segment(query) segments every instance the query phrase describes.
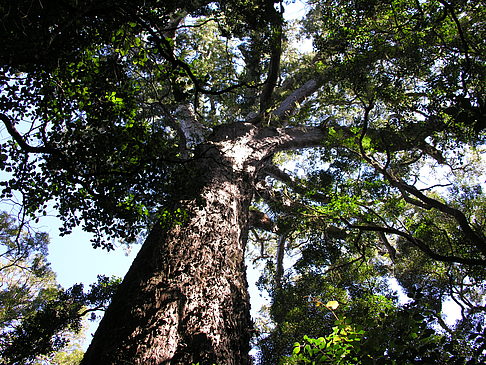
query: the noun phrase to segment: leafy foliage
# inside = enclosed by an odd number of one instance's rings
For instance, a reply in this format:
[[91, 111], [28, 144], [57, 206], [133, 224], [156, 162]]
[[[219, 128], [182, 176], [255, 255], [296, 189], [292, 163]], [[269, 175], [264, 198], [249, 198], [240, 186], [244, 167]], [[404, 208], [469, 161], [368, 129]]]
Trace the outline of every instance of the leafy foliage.
[[420, 111], [429, 125], [448, 124], [448, 132], [454, 131], [460, 133], [460, 129], [470, 126], [477, 132], [484, 128], [484, 45], [480, 40], [484, 28], [479, 20], [484, 11], [482, 4], [465, 1], [429, 1], [422, 3], [406, 0], [386, 1], [312, 1], [313, 6], [306, 22], [306, 30], [312, 34], [321, 60], [317, 66], [331, 71], [334, 76], [328, 75], [366, 100], [386, 103], [389, 108], [390, 122], [414, 119], [411, 110]]
[[0, 319], [2, 338], [2, 349], [5, 345], [5, 335], [14, 328], [19, 321], [30, 313], [35, 313], [45, 301], [52, 299], [57, 294], [57, 287], [54, 274], [47, 261], [47, 253], [48, 235], [41, 233], [35, 233], [29, 230], [25, 226], [17, 225], [15, 219], [3, 211], [0, 217], [0, 229], [1, 258], [0, 271], [2, 286], [0, 300], [2, 304]]
[[[83, 293], [83, 285], [76, 285], [69, 289], [62, 289], [57, 285], [54, 274], [47, 261], [47, 251], [48, 237], [45, 233], [33, 232], [26, 223], [16, 224], [15, 219], [6, 213], [1, 213], [0, 220], [2, 253], [0, 271], [2, 281], [0, 321], [0, 347], [2, 352], [0, 364], [19, 364], [30, 363], [42, 355], [49, 355], [66, 347], [73, 334], [80, 332], [85, 314], [104, 309], [111, 298], [119, 282], [117, 278], [98, 277], [98, 283], [92, 285], [88, 293]], [[56, 354], [59, 358], [64, 355]]]
[[[356, 356], [359, 352], [359, 342], [362, 336], [366, 332], [354, 329], [344, 317], [340, 318], [336, 316], [335, 326], [332, 328], [332, 332], [325, 337], [320, 337], [315, 339], [304, 336], [304, 344], [295, 343], [292, 354], [289, 358], [284, 360], [283, 364], [359, 364], [360, 362]], [[332, 311], [338, 308], [338, 302], [334, 301], [329, 301], [325, 307]]]
[[[267, 9], [252, 17], [254, 29], [267, 25], [268, 13], [274, 12], [272, 2], [221, 2], [210, 8], [205, 0], [176, 5], [158, 1], [122, 2], [103, 1], [96, 4], [86, 1], [71, 1], [60, 4], [54, 1], [32, 4], [24, 1], [0, 5], [7, 11], [4, 23], [7, 51], [1, 60], [3, 76], [0, 110], [7, 111], [1, 119], [19, 137], [2, 145], [3, 167], [14, 176], [4, 183], [3, 197], [9, 197], [11, 191], [22, 191], [28, 213], [43, 212], [46, 201], [53, 199], [64, 223], [63, 234], [84, 221], [84, 229], [95, 234], [93, 245], [113, 248], [107, 237], [118, 237], [133, 242], [139, 231], [158, 220], [157, 213], [162, 207], [169, 208], [174, 201], [173, 181], [189, 172], [180, 164], [187, 160], [186, 144], [176, 130], [172, 113], [177, 109], [177, 103], [194, 95], [212, 95], [212, 109], [205, 114], [221, 113], [230, 99], [217, 89], [230, 90], [240, 85], [236, 62], [225, 40], [242, 31], [240, 16], [247, 18], [254, 9]], [[183, 26], [176, 44], [171, 37], [184, 15], [189, 13], [204, 20], [194, 25]], [[32, 157], [35, 152], [43, 154], [44, 158]], [[226, 52], [229, 57], [220, 57]]]
[[[310, 109], [307, 121], [324, 127], [329, 131], [320, 151], [306, 154], [303, 163], [292, 172], [291, 163], [279, 161], [288, 176], [274, 174], [269, 186], [277, 191], [285, 181], [287, 186], [285, 208], [271, 201], [266, 207], [279, 223], [279, 234], [287, 234], [286, 252], [292, 265], [278, 281], [276, 263], [269, 262], [260, 283], [272, 296], [270, 315], [274, 326], [262, 326], [261, 363], [276, 363], [281, 355], [290, 354], [293, 342], [303, 337], [318, 338], [332, 331], [328, 313], [319, 311], [312, 303], [333, 298], [339, 301], [347, 318], [364, 328], [366, 335], [361, 343], [360, 360], [405, 363], [417, 361], [460, 363], [480, 361], [485, 354], [480, 351], [471, 354], [466, 348], [484, 348], [477, 340], [484, 329], [479, 318], [483, 318], [484, 282], [483, 268], [484, 248], [485, 227], [483, 221], [484, 163], [481, 156], [484, 142], [484, 42], [479, 40], [485, 29], [478, 16], [484, 13], [484, 5], [465, 1], [436, 1], [418, 2], [406, 1], [310, 1], [302, 35], [312, 38], [315, 49], [313, 69], [324, 81], [321, 91], [306, 103]], [[461, 307], [463, 318], [453, 327], [443, 321], [442, 303], [451, 299]], [[393, 279], [412, 301], [408, 304], [400, 303], [390, 284]], [[464, 339], [475, 324], [479, 325], [469, 343]], [[459, 222], [470, 222], [471, 231]], [[467, 331], [462, 325], [466, 322], [472, 324]]]
[[52, 299], [46, 301], [33, 313], [29, 313], [14, 330], [8, 333], [6, 337], [8, 345], [2, 354], [7, 364], [19, 364], [33, 359], [40, 355], [48, 354], [63, 349], [69, 342], [68, 332], [78, 333], [81, 329], [83, 317], [88, 313], [104, 309], [111, 298], [120, 280], [100, 276], [97, 283], [92, 285], [89, 293], [83, 293], [83, 284], [78, 284], [67, 290], [60, 289]]
[[[282, 16], [290, 2], [263, 1], [185, 1], [96, 1], [1, 2], [4, 52], [0, 57], [1, 67], [0, 117], [11, 139], [1, 143], [0, 166], [9, 175], [2, 183], [4, 198], [20, 190], [28, 215], [43, 213], [52, 199], [64, 222], [63, 235], [77, 225], [96, 234], [94, 245], [112, 249], [111, 238], [133, 241], [139, 232], [156, 224], [183, 224], [188, 216], [174, 204], [197, 196], [206, 174], [197, 164], [218, 142], [218, 128], [241, 122], [251, 123], [264, 135], [320, 135], [319, 143], [302, 140], [280, 154], [256, 163], [254, 209], [267, 212], [269, 233], [253, 228], [250, 236], [258, 246], [258, 259], [266, 259], [260, 286], [272, 296], [271, 323], [261, 330], [262, 363], [274, 363], [292, 352], [292, 343], [306, 335], [306, 343], [296, 355], [309, 359], [330, 343], [348, 351], [354, 362], [473, 362], [484, 358], [484, 267], [486, 263], [486, 230], [484, 189], [485, 95], [485, 7], [482, 2], [462, 0], [371, 0], [308, 0], [305, 19], [293, 25]], [[333, 327], [333, 314], [317, 305], [331, 299], [339, 301], [342, 315], [364, 331], [360, 341], [333, 341], [346, 326], [344, 321]], [[78, 287], [63, 293], [74, 300], [72, 308], [56, 308], [61, 299], [53, 292], [49, 317], [60, 311], [71, 318], [81, 303], [93, 300]], [[461, 319], [454, 327], [444, 323], [441, 306], [450, 299], [461, 308]], [[296, 28], [314, 44], [308, 52], [295, 46]], [[390, 282], [401, 289], [411, 302], [401, 303]], [[32, 317], [32, 329], [43, 319]], [[354, 342], [359, 342], [359, 353], [354, 350]], [[293, 266], [284, 271], [286, 260]]]

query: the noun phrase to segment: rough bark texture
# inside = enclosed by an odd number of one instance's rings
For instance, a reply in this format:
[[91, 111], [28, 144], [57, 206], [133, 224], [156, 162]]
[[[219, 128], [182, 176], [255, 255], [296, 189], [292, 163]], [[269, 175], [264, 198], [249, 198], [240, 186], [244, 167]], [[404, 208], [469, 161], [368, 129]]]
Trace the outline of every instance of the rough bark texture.
[[[171, 224], [170, 220], [162, 222], [150, 233], [104, 317], [81, 364], [145, 364], [229, 364], [240, 365], [249, 363], [249, 343], [251, 332], [251, 323], [244, 260], [244, 248], [247, 236], [248, 210], [251, 199], [251, 182], [256, 170], [254, 161], [260, 158], [260, 153], [249, 147], [248, 131], [255, 131], [254, 127], [243, 124], [219, 130], [213, 137], [213, 143], [204, 144], [193, 168], [198, 171], [197, 182], [179, 182], [186, 189], [193, 188], [192, 198], [187, 199], [188, 193], [177, 205], [187, 216], [183, 224]], [[187, 181], [193, 178], [181, 177]]]
[[199, 147], [193, 164], [187, 170], [190, 175], [181, 177], [179, 183], [180, 199], [175, 208], [187, 215], [182, 223], [176, 225], [169, 219], [162, 220], [150, 233], [106, 313], [83, 360], [82, 365], [159, 364], [220, 364], [243, 365], [249, 363], [249, 342], [251, 335], [251, 322], [244, 259], [244, 252], [247, 236], [250, 205], [255, 177], [275, 151], [302, 145], [304, 140], [315, 145], [323, 134], [316, 130], [278, 130], [274, 128], [260, 128], [247, 123], [236, 123], [217, 128], [207, 142]]

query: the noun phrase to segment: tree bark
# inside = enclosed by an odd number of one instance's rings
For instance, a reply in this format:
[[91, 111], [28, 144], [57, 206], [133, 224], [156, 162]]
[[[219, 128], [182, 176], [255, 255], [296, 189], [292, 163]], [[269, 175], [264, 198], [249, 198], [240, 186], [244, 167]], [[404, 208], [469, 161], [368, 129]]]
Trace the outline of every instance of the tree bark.
[[81, 364], [85, 365], [156, 364], [216, 364], [243, 365], [249, 363], [249, 342], [252, 333], [244, 258], [244, 251], [248, 233], [249, 210], [255, 179], [269, 158], [278, 150], [317, 144], [323, 134], [316, 130], [260, 128], [248, 123], [235, 123], [218, 127], [203, 145], [198, 147], [193, 163], [188, 166], [187, 171], [176, 184], [180, 199], [151, 232], [133, 263], [99, 326]]
[[[244, 260], [244, 248], [247, 236], [248, 209], [251, 199], [250, 177], [244, 169], [234, 169], [235, 162], [220, 150], [224, 144], [218, 147], [208, 144], [200, 148], [205, 152], [195, 161], [197, 172], [204, 175], [197, 176], [197, 183], [177, 182], [194, 191], [184, 192], [185, 197], [177, 204], [176, 208], [151, 231], [105, 315], [81, 364], [192, 364], [248, 364], [251, 323]], [[188, 180], [188, 176], [182, 176], [182, 180]], [[173, 220], [183, 220], [177, 224]]]

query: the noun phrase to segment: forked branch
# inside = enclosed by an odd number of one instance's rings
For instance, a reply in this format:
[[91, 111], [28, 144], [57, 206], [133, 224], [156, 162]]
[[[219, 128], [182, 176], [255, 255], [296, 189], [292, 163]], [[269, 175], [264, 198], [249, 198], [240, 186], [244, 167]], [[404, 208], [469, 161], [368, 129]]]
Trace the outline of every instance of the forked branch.
[[12, 121], [9, 117], [2, 113], [0, 113], [0, 118], [4, 124], [8, 132], [13, 139], [25, 153], [32, 153], [51, 154], [55, 154], [56, 150], [52, 148], [45, 146], [32, 146], [26, 142], [24, 138], [16, 128]]
[[372, 225], [367, 225], [353, 224], [346, 220], [343, 220], [350, 229], [357, 229], [361, 231], [368, 231], [380, 233], [386, 233], [396, 235], [405, 238], [409, 242], [434, 260], [452, 263], [458, 263], [470, 265], [475, 265], [486, 266], [486, 260], [484, 259], [468, 258], [451, 255], [444, 255], [436, 252], [429, 247], [426, 243], [410, 234], [402, 231], [395, 228]]

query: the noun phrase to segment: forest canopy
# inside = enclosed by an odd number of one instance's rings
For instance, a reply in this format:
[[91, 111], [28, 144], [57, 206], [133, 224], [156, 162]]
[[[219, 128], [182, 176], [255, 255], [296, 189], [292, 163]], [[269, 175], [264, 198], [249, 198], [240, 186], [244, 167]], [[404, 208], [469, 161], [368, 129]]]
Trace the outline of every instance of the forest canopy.
[[[260, 364], [293, 363], [372, 363], [481, 363], [485, 356], [484, 295], [486, 257], [485, 158], [485, 5], [481, 2], [462, 0], [311, 0], [304, 2], [263, 0], [241, 1], [115, 1], [105, 0], [25, 1], [0, 1], [0, 40], [6, 50], [0, 55], [0, 119], [3, 124], [0, 156], [2, 199], [19, 198], [26, 216], [41, 217], [52, 203], [63, 223], [60, 234], [69, 234], [76, 225], [93, 234], [92, 246], [113, 249], [113, 238], [130, 243], [147, 239], [120, 288], [82, 363], [204, 363], [247, 364], [250, 338], [258, 349]], [[263, 271], [258, 285], [271, 296], [271, 304], [265, 316], [251, 324], [245, 274], [245, 259]], [[444, 303], [453, 301], [460, 310], [460, 318], [454, 325], [445, 321]], [[288, 10], [299, 5], [303, 16], [294, 20]], [[323, 355], [321, 346], [335, 350]]]

